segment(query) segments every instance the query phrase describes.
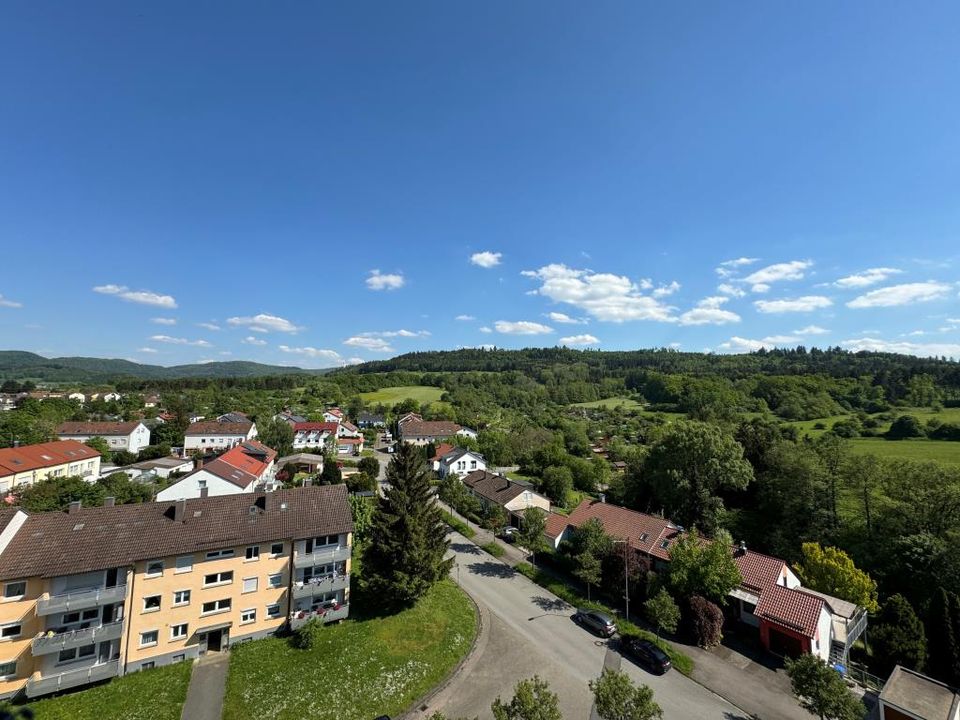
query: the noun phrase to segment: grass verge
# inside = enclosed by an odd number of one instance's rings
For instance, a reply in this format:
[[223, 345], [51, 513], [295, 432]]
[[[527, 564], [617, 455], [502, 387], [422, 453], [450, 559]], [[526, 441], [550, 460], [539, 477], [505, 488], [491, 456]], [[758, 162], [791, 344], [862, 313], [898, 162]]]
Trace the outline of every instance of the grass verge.
[[285, 638], [269, 638], [233, 647], [222, 720], [305, 720], [365, 720], [382, 715], [397, 716], [447, 677], [469, 651], [477, 631], [474, 605], [451, 580], [444, 580], [431, 589], [414, 607], [391, 616], [352, 620], [323, 628], [311, 650], [295, 650]]
[[475, 531], [463, 521], [446, 511], [441, 510], [444, 520], [451, 528], [468, 538], [473, 538], [475, 534]]
[[184, 661], [154, 669], [132, 673], [100, 686], [48, 699], [40, 700], [29, 705], [38, 720], [180, 720], [193, 663]]
[[[554, 576], [539, 569], [527, 563], [520, 563], [514, 567], [519, 572], [535, 583], [541, 586], [574, 607], [601, 610], [613, 616], [617, 615], [611, 608], [597, 601], [589, 601], [583, 597], [571, 587]], [[655, 643], [670, 657], [674, 668], [685, 675], [690, 676], [693, 670], [693, 660], [687, 655], [677, 650], [664, 640], [657, 638], [655, 634], [650, 632], [623, 618], [617, 618], [617, 626], [621, 634], [627, 634], [638, 635]]]
[[493, 541], [478, 546], [489, 554], [497, 558], [502, 557], [505, 553], [505, 549], [497, 543]]

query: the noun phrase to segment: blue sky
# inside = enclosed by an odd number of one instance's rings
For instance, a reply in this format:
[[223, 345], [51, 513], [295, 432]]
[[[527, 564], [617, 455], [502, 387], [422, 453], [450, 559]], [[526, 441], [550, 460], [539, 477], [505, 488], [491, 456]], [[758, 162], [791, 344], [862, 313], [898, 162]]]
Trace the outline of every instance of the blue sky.
[[771, 345], [833, 345], [960, 357], [960, 108], [956, 3], [677, 4], [636, 2], [166, 3], [11, 3], [0, 9], [0, 258], [0, 330], [3, 347], [57, 355], [121, 357], [162, 364], [238, 358], [319, 368], [422, 349], [569, 345], [610, 350], [660, 346], [731, 353]]

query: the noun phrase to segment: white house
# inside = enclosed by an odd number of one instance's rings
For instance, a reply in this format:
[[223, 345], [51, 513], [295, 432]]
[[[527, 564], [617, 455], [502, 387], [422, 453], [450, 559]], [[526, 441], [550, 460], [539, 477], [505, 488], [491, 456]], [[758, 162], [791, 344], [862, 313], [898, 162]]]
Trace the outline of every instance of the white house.
[[67, 395], [68, 399], [72, 400], [76, 400], [83, 404], [86, 402], [86, 394], [79, 392], [74, 392]]
[[156, 501], [167, 501], [208, 496], [250, 493], [257, 489], [272, 489], [275, 468], [276, 452], [256, 441], [248, 441], [238, 445], [216, 459], [205, 464], [158, 493]]
[[117, 451], [124, 450], [135, 454], [150, 444], [150, 430], [141, 422], [133, 421], [131, 422], [65, 422], [58, 426], [56, 432], [59, 439], [64, 440], [75, 440], [79, 442], [84, 442], [94, 437], [102, 437], [107, 443], [110, 450]]
[[[399, 426], [400, 439], [407, 444], [425, 445], [437, 442], [463, 434], [464, 428], [456, 423], [449, 421], [423, 421], [410, 418], [403, 421]], [[468, 431], [474, 435], [473, 431]]]
[[194, 463], [192, 459], [187, 459], [171, 456], [142, 461], [122, 468], [121, 471], [126, 473], [131, 479], [138, 479], [142, 481], [148, 481], [157, 477], [165, 479], [174, 473], [187, 473], [194, 469]]
[[297, 450], [321, 448], [331, 445], [339, 430], [339, 423], [331, 422], [300, 422], [293, 424], [294, 435], [292, 447]]
[[[462, 478], [463, 483], [468, 492], [478, 499], [484, 507], [496, 505], [502, 508], [517, 521], [521, 518], [524, 511], [532, 507], [541, 508], [545, 513], [550, 511], [550, 502], [548, 498], [534, 491], [529, 487], [511, 480], [504, 476], [498, 475], [482, 470], [477, 470]], [[518, 521], [511, 524], [518, 525]]]
[[118, 401], [122, 399], [122, 395], [116, 392], [107, 392], [102, 395], [101, 399], [105, 402]]
[[197, 421], [190, 424], [185, 433], [184, 452], [198, 451], [203, 452], [211, 450], [219, 450], [231, 448], [243, 442], [257, 438], [257, 429], [255, 423], [249, 421], [237, 422]]
[[330, 408], [323, 412], [323, 417], [325, 422], [331, 422], [340, 423], [344, 421], [344, 413], [339, 408], [333, 407], [335, 408]]
[[478, 470], [485, 471], [487, 467], [485, 460], [481, 454], [462, 448], [457, 448], [440, 457], [435, 463], [435, 470], [441, 478], [453, 473], [462, 478], [469, 474]]

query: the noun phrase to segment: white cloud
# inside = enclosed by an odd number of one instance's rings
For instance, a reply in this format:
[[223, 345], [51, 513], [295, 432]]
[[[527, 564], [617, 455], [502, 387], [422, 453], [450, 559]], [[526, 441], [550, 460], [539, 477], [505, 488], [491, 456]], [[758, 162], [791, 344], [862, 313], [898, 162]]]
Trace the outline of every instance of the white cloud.
[[240, 341], [243, 342], [242, 343], [255, 346], [263, 346], [267, 344], [267, 341], [255, 337], [251, 335]]
[[5, 298], [1, 293], [0, 295], [0, 307], [13, 308], [22, 308], [22, 303]]
[[173, 337], [166, 335], [152, 335], [149, 339], [154, 341], [168, 344], [183, 345], [202, 347], [212, 347], [211, 343], [203, 339], [193, 340], [189, 340], [185, 338]]
[[599, 339], [592, 335], [588, 334], [581, 334], [579, 335], [570, 336], [560, 338], [559, 342], [561, 345], [572, 346], [596, 345], [600, 343]]
[[177, 304], [173, 296], [160, 294], [149, 291], [134, 291], [125, 286], [114, 284], [107, 284], [93, 287], [93, 291], [102, 294], [117, 296], [126, 301], [142, 304], [173, 309], [177, 308]]
[[374, 331], [359, 333], [359, 337], [402, 337], [407, 338], [424, 337], [428, 337], [432, 334], [427, 330], [411, 331], [404, 329], [394, 331]]
[[214, 323], [203, 322], [197, 324], [197, 326], [209, 330], [213, 331], [217, 331], [221, 330], [220, 326]]
[[278, 345], [279, 349], [284, 353], [293, 354], [316, 360], [324, 360], [339, 365], [350, 364], [344, 361], [341, 355], [335, 351], [327, 349], [320, 349], [307, 346], [303, 347], [293, 347], [285, 345]]
[[845, 288], [857, 288], [864, 287], [884, 281], [889, 277], [893, 275], [902, 273], [904, 271], [893, 268], [885, 268], [881, 267], [868, 269], [859, 273], [853, 274], [839, 279], [833, 283], [836, 287]]
[[822, 296], [804, 296], [792, 299], [785, 299], [766, 301], [761, 300], [753, 302], [759, 312], [768, 314], [772, 314], [792, 312], [809, 312], [819, 309], [831, 306], [832, 302], [829, 298]]
[[564, 313], [558, 312], [551, 312], [546, 315], [551, 321], [562, 324], [586, 324], [586, 321], [582, 319], [572, 317]]
[[548, 334], [554, 332], [553, 328], [543, 324], [531, 321], [505, 321], [501, 320], [494, 323], [494, 327], [496, 331], [503, 334], [526, 335], [531, 335]]
[[344, 345], [360, 348], [375, 352], [391, 352], [394, 350], [387, 340], [380, 338], [365, 336], [353, 336], [343, 341]]
[[500, 264], [503, 253], [497, 252], [484, 251], [475, 253], [470, 256], [470, 263], [477, 266], [488, 269], [496, 266]]
[[742, 289], [730, 283], [722, 283], [717, 286], [717, 291], [724, 294], [739, 298], [745, 296], [746, 292]]
[[460, 321], [467, 322], [477, 320], [473, 315], [462, 314], [455, 317], [455, 320]]
[[650, 320], [664, 322], [672, 322], [676, 320], [673, 314], [674, 308], [657, 299], [641, 293], [641, 287], [625, 276], [570, 268], [562, 264], [551, 264], [536, 270], [522, 271], [524, 276], [541, 280], [541, 286], [530, 293], [546, 297], [554, 301], [568, 304], [583, 310], [598, 320], [616, 322], [639, 320]]
[[751, 285], [762, 284], [769, 284], [782, 281], [803, 279], [806, 271], [814, 264], [808, 260], [795, 260], [787, 262], [773, 264], [760, 269], [743, 278], [744, 282]]
[[219, 352], [219, 355], [224, 356], [232, 356], [232, 351], [226, 350]]
[[758, 283], [751, 286], [751, 291], [755, 293], [764, 293], [769, 291], [771, 287], [769, 284], [763, 283]]
[[752, 264], [759, 260], [756, 258], [741, 257], [734, 259], [725, 261], [720, 263], [720, 266], [715, 269], [716, 274], [723, 278], [726, 278], [736, 274], [738, 268]]
[[773, 345], [788, 345], [801, 343], [802, 339], [798, 336], [794, 335], [772, 335], [764, 338], [761, 342]]
[[845, 348], [854, 352], [863, 351], [888, 352], [923, 357], [937, 357], [944, 356], [956, 359], [960, 357], [960, 343], [918, 343], [903, 341], [889, 341], [871, 337], [864, 337], [842, 341], [841, 345]]
[[142, 347], [137, 349], [137, 352], [140, 353], [153, 354], [158, 352], [155, 348], [147, 347]]
[[847, 303], [848, 307], [856, 309], [878, 307], [888, 307], [906, 305], [918, 302], [925, 302], [942, 298], [952, 290], [949, 284], [933, 281], [910, 283], [886, 287], [868, 292]]
[[367, 288], [374, 291], [399, 289], [405, 285], [405, 279], [402, 273], [385, 274], [381, 274], [377, 268], [370, 271], [370, 275], [365, 281]]
[[168, 326], [176, 325], [177, 323], [176, 318], [160, 317], [151, 318], [151, 322], [156, 324]]
[[669, 284], [660, 286], [652, 291], [652, 295], [657, 298], [666, 297], [673, 294], [680, 289], [681, 285], [676, 281], [672, 281]]
[[719, 307], [730, 300], [726, 296], [712, 296], [703, 299], [697, 303], [696, 307], [682, 314], [679, 318], [680, 325], [703, 325], [708, 324], [719, 325], [740, 322], [742, 317], [731, 311], [725, 310]]
[[490, 327], [484, 326], [479, 328], [479, 332], [487, 334], [494, 332], [493, 331]]
[[363, 358], [357, 357], [350, 357], [343, 360], [343, 364], [348, 366], [351, 365], [357, 365], [366, 362]]
[[287, 319], [277, 316], [265, 313], [261, 313], [252, 317], [232, 317], [227, 319], [227, 323], [232, 326], [246, 326], [251, 330], [257, 332], [274, 332], [295, 333], [302, 329]]
[[794, 331], [795, 335], [818, 335], [829, 334], [829, 330], [816, 325], [809, 325], [801, 329]]
[[770, 349], [778, 346], [798, 344], [801, 339], [795, 336], [789, 335], [772, 335], [759, 340], [746, 338], [735, 336], [731, 337], [729, 341], [722, 343], [718, 346], [719, 350], [728, 352], [741, 353], [754, 352], [763, 349]]

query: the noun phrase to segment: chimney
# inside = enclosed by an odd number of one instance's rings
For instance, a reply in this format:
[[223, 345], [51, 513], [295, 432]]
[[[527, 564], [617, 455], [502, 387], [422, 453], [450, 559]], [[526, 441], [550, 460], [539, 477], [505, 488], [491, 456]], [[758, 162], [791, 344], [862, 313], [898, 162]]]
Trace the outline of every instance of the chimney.
[[209, 489], [205, 487], [200, 489], [200, 498], [207, 498], [209, 493]]
[[310, 477], [304, 479], [303, 483], [303, 487], [311, 487], [313, 482], [312, 478], [308, 478]]
[[68, 513], [71, 514], [78, 512], [81, 508], [81, 501], [78, 500], [70, 502], [69, 506]]
[[183, 522], [186, 512], [186, 499], [180, 499], [175, 502], [174, 509], [174, 516], [173, 518], [174, 522]]
[[741, 540], [739, 544], [739, 555], [746, 555], [747, 551], [747, 545], [745, 541]]
[[114, 507], [115, 505], [115, 497], [109, 496], [104, 499], [104, 507]]

